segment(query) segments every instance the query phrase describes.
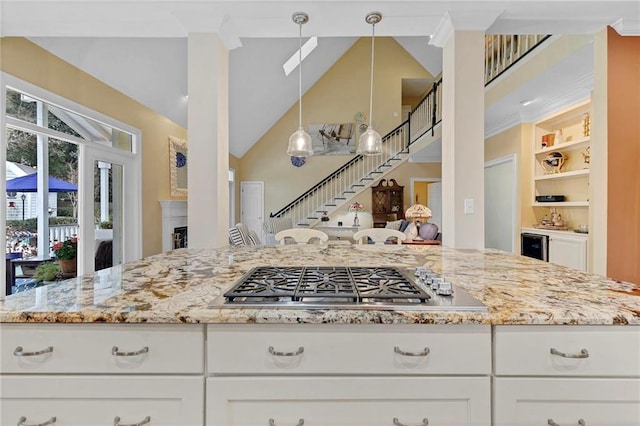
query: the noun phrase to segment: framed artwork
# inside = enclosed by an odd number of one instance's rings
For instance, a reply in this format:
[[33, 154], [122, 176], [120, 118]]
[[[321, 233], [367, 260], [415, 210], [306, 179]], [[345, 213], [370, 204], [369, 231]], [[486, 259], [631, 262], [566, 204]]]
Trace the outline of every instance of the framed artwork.
[[188, 185], [187, 176], [188, 155], [187, 154], [187, 142], [188, 141], [171, 136], [169, 138], [169, 157], [171, 193], [172, 196], [181, 196], [186, 197]]
[[314, 156], [319, 155], [348, 155], [355, 154], [356, 149], [355, 140], [355, 127], [354, 123], [342, 123], [338, 124], [326, 123], [321, 124], [310, 124], [308, 127], [308, 132], [312, 139], [312, 144], [314, 152]]

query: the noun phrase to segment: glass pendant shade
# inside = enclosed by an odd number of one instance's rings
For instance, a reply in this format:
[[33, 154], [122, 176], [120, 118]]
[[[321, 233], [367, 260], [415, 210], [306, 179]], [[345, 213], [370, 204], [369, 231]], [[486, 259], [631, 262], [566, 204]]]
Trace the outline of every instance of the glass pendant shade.
[[365, 17], [365, 21], [372, 26], [371, 52], [370, 85], [370, 97], [369, 120], [369, 124], [367, 130], [360, 136], [356, 153], [363, 155], [378, 155], [382, 154], [382, 139], [379, 133], [374, 130], [372, 126], [373, 116], [373, 94], [374, 72], [374, 57], [375, 49], [374, 45], [375, 39], [375, 25], [381, 21], [382, 17], [381, 12], [371, 12]]
[[382, 139], [379, 133], [371, 127], [367, 127], [369, 128], [360, 136], [358, 145], [357, 154], [368, 155], [376, 155], [381, 154], [382, 150]]
[[312, 156], [313, 154], [312, 140], [309, 134], [305, 132], [302, 123], [302, 38], [302, 25], [308, 22], [309, 16], [303, 12], [295, 12], [292, 17], [293, 21], [299, 26], [299, 65], [299, 79], [298, 83], [299, 95], [298, 111], [299, 125], [298, 130], [296, 131], [290, 136], [288, 144], [287, 153], [289, 156], [304, 157]]
[[312, 142], [310, 135], [301, 127], [290, 136], [288, 145], [287, 154], [291, 156], [304, 157], [311, 156], [313, 155]]

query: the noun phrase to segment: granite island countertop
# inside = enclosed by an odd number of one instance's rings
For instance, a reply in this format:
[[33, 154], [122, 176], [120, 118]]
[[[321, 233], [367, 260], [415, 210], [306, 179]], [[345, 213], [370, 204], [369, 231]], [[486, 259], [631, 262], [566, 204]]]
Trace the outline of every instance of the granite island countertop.
[[[640, 287], [630, 283], [623, 283], [529, 258], [491, 250], [463, 250], [437, 246], [284, 245], [280, 246], [266, 246], [226, 247], [218, 249], [181, 249], [12, 295], [0, 301], [0, 322], [205, 323], [245, 323], [428, 324], [594, 324], [640, 324]], [[484, 303], [489, 309], [485, 312], [417, 311], [386, 309], [377, 310], [246, 308], [219, 308], [212, 304], [213, 300], [224, 292], [253, 267], [267, 265], [290, 266], [389, 266], [406, 267], [427, 266]]]

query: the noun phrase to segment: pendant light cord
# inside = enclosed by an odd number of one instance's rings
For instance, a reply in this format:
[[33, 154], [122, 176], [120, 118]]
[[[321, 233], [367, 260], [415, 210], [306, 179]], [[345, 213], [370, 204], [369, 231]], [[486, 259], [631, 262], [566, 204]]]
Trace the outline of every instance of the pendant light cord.
[[302, 128], [302, 104], [301, 100], [302, 92], [302, 83], [301, 85], [302, 74], [302, 23], [299, 23], [299, 129]]
[[369, 124], [369, 128], [372, 128], [372, 119], [373, 97], [373, 92], [374, 70], [374, 53], [375, 31], [375, 22], [372, 25], [372, 32], [371, 55], [371, 66], [370, 89], [370, 99]]

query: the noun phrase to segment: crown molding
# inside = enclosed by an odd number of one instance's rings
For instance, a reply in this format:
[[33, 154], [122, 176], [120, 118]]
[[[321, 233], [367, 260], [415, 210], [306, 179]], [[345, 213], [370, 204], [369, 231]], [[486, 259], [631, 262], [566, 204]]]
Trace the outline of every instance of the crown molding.
[[522, 112], [518, 111], [510, 113], [491, 125], [485, 127], [485, 138], [488, 138], [504, 131], [516, 125], [524, 123], [537, 122], [549, 116], [558, 111], [589, 99], [592, 91], [594, 79], [593, 73], [588, 73], [580, 78], [576, 79], [572, 85], [564, 92], [552, 98], [547, 100], [542, 104], [536, 106], [532, 105], [528, 107], [526, 112]]
[[617, 33], [623, 36], [636, 36], [640, 35], [640, 18], [636, 19], [622, 18], [610, 25], [615, 29]]
[[428, 44], [438, 47], [443, 48], [455, 31], [486, 31], [505, 10], [488, 10], [461, 11], [448, 11], [441, 19]]
[[485, 139], [489, 138], [506, 130], [512, 127], [525, 122], [522, 118], [520, 112], [512, 112], [495, 123], [493, 125], [485, 127], [484, 137]]

